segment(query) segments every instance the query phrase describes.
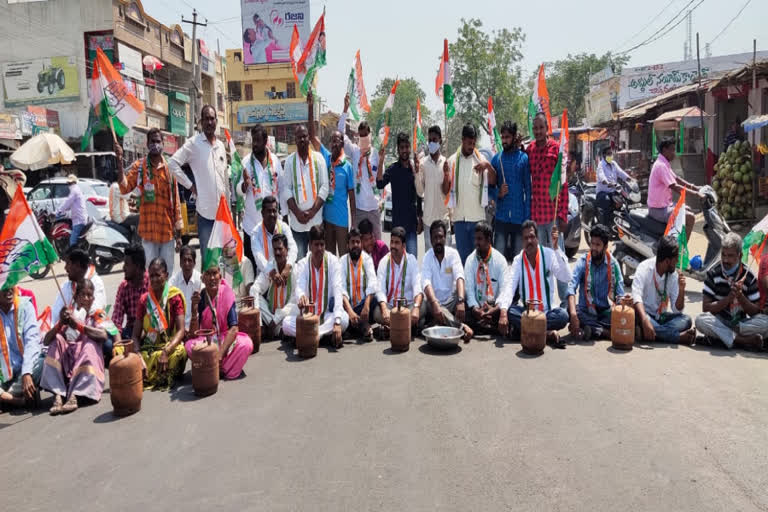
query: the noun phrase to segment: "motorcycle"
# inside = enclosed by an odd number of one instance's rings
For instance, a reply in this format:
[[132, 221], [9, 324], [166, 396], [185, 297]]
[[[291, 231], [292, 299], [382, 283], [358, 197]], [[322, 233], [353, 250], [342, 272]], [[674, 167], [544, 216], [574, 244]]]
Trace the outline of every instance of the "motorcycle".
[[641, 194], [638, 183], [632, 179], [626, 181], [620, 180], [614, 184], [614, 190], [609, 194], [612, 205], [611, 212], [605, 213], [598, 207], [596, 184], [586, 184], [586, 190], [582, 207], [582, 222], [584, 225], [585, 241], [590, 244], [590, 233], [593, 226], [599, 223], [603, 224], [611, 231], [611, 240], [619, 240], [619, 234], [614, 219], [615, 212], [625, 209], [633, 209], [642, 207], [641, 200]]
[[[664, 235], [666, 228], [666, 223], [659, 222], [648, 216], [648, 209], [642, 207], [630, 208], [626, 206], [615, 213], [615, 223], [619, 240], [614, 250], [614, 257], [620, 262], [626, 283], [630, 284], [635, 271], [640, 262], [655, 255], [657, 240]], [[717, 210], [717, 193], [709, 186], [703, 186], [700, 191], [705, 195], [703, 200], [704, 232], [708, 242], [706, 254], [703, 262], [699, 268], [689, 268], [682, 271], [684, 275], [700, 281], [704, 281], [709, 270], [719, 263], [722, 240], [731, 230], [727, 223]]]
[[569, 186], [568, 220], [566, 228], [563, 234], [564, 238], [565, 254], [569, 259], [574, 257], [578, 251], [581, 239], [581, 219], [579, 193], [577, 186]]

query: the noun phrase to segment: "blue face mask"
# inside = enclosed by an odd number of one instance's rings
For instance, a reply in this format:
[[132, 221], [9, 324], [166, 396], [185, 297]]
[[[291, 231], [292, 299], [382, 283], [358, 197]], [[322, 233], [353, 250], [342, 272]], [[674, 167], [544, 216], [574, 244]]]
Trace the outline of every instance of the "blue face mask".
[[440, 143], [438, 142], [429, 142], [428, 145], [428, 150], [430, 154], [434, 154], [438, 152], [440, 149]]
[[727, 275], [729, 276], [733, 276], [738, 270], [740, 266], [738, 262], [731, 268], [726, 268], [725, 266], [721, 264], [723, 272]]

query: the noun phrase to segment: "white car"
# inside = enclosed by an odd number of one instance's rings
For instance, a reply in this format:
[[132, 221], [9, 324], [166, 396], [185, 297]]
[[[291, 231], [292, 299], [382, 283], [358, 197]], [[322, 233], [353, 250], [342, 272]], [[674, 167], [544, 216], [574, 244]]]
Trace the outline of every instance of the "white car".
[[391, 186], [388, 184], [382, 192], [385, 196], [384, 203], [384, 210], [383, 223], [382, 227], [383, 231], [390, 231], [392, 228], [392, 201]]
[[[69, 185], [65, 177], [58, 177], [44, 180], [34, 187], [27, 195], [28, 202], [34, 213], [44, 209], [53, 214], [65, 201], [69, 194]], [[108, 184], [100, 180], [87, 178], [79, 178], [78, 183], [87, 201], [95, 206], [102, 218], [108, 218], [109, 214], [108, 200], [109, 188]]]

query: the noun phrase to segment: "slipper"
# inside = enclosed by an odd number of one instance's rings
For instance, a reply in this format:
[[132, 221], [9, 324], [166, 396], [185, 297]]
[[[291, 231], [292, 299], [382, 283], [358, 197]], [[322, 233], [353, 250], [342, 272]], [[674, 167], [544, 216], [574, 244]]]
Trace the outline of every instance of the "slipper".
[[363, 337], [363, 341], [365, 342], [369, 342], [373, 341], [373, 333], [371, 328], [369, 327]]
[[[565, 342], [561, 340], [559, 333], [553, 331], [552, 335], [554, 339], [551, 342], [551, 346], [552, 344], [553, 348], [563, 349], [567, 348]], [[549, 335], [546, 337], [549, 338]]]
[[70, 397], [62, 407], [61, 410], [62, 414], [67, 414], [75, 411], [78, 407], [77, 399], [75, 395], [71, 395]]
[[62, 413], [62, 405], [63, 407], [62, 399], [61, 395], [55, 395], [54, 403], [52, 407], [48, 410], [51, 415], [57, 415]]

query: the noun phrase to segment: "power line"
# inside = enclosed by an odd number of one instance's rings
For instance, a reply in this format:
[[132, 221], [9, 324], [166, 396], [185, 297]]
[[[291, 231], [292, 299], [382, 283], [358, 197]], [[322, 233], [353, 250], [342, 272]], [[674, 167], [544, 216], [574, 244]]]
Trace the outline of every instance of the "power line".
[[712, 45], [730, 26], [741, 14], [749, 4], [752, 0], [747, 0], [740, 10], [737, 13], [726, 25], [708, 44]]
[[618, 44], [617, 48], [622, 48], [628, 43], [633, 40], [644, 31], [657, 20], [658, 20], [665, 11], [673, 4], [678, 0], [672, 0], [660, 11], [644, 26], [637, 32], [619, 45]]
[[[641, 47], [652, 43], [662, 38], [667, 34], [686, 20], [687, 15], [677, 20], [677, 22], [670, 26], [663, 32], [659, 34], [660, 31], [664, 29], [663, 27], [656, 31], [654, 34], [644, 41], [627, 50], [617, 53], [621, 55], [629, 53]], [[671, 19], [668, 23], [670, 23], [682, 13], [694, 0], [690, 0], [686, 6]], [[701, 0], [696, 4], [688, 12], [692, 12], [702, 4], [705, 0]]]

